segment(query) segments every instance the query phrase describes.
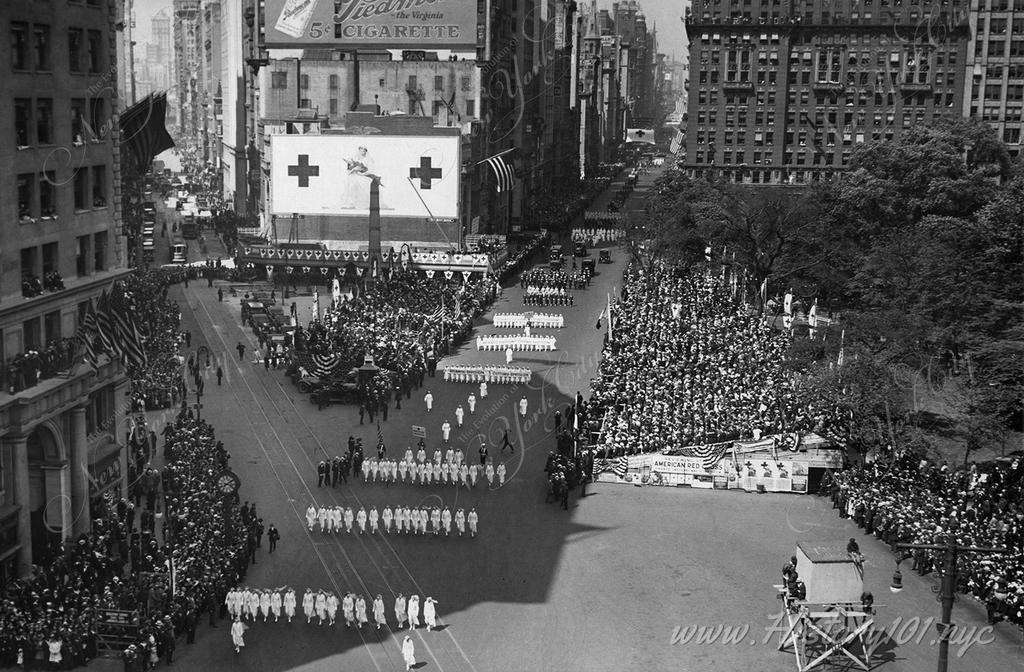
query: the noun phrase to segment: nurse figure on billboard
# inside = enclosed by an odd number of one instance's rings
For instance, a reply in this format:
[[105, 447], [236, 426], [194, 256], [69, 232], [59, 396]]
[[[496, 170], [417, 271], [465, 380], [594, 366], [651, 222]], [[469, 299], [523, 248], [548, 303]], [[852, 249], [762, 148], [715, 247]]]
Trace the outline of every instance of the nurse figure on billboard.
[[[369, 210], [369, 201], [370, 185], [373, 179], [381, 180], [380, 175], [376, 171], [375, 161], [369, 156], [366, 146], [359, 146], [355, 157], [344, 159], [347, 166], [342, 207], [348, 209]], [[382, 210], [389, 209], [381, 198], [380, 206]]]

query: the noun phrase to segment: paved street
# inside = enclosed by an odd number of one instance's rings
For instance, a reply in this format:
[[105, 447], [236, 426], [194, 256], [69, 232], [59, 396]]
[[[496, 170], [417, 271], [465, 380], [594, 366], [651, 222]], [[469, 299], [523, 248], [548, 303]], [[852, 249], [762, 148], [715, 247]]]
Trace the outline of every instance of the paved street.
[[[465, 399], [477, 386], [426, 379], [436, 403], [427, 414], [421, 388], [381, 425], [391, 456], [413, 443], [411, 425], [426, 426], [428, 447], [439, 444], [441, 422], [450, 421], [454, 445], [469, 444], [466, 457], [474, 460], [480, 434], [490, 444], [492, 458], [506, 460], [509, 479], [504, 487], [486, 488], [486, 481], [469, 492], [448, 486], [350, 484], [333, 489], [317, 487], [316, 462], [341, 453], [350, 433], [370, 448], [376, 443], [376, 426], [360, 425], [355, 406], [333, 406], [319, 412], [282, 373], [252, 364], [252, 331], [241, 327], [238, 300], [220, 302], [204, 281], [174, 288], [194, 347], [207, 344], [225, 370], [224, 386], [216, 386], [215, 364], [208, 369], [202, 411], [231, 452], [233, 468], [242, 479], [241, 499], [257, 503], [260, 517], [278, 527], [283, 538], [274, 556], [261, 549], [247, 579], [248, 586], [324, 589], [383, 595], [392, 627], [394, 594], [434, 596], [444, 628], [439, 632], [417, 631], [413, 637], [422, 669], [445, 672], [525, 670], [790, 670], [794, 659], [762, 640], [780, 606], [772, 588], [797, 539], [841, 539], [862, 535], [819, 498], [681, 489], [645, 489], [616, 485], [590, 486], [585, 500], [571, 499], [569, 512], [545, 502], [544, 458], [553, 445], [554, 415], [596, 372], [602, 335], [594, 326], [608, 296], [621, 281], [625, 251], [612, 247], [612, 265], [602, 265], [592, 287], [575, 292], [575, 306], [529, 309], [566, 315], [566, 329], [534, 331], [558, 337], [558, 351], [519, 353], [515, 363], [534, 371], [530, 385], [492, 386], [471, 416]], [[245, 651], [234, 654], [225, 621], [214, 631], [202, 623], [196, 645], [179, 645], [175, 665], [198, 670], [402, 670], [401, 633], [307, 626], [301, 617], [294, 624], [256, 624], [247, 634]], [[402, 504], [475, 508], [481, 517], [478, 539], [396, 536], [325, 536], [305, 530], [304, 510], [311, 502], [369, 507]], [[894, 566], [888, 549], [864, 536], [868, 589], [874, 592], [883, 624], [938, 617], [939, 607], [931, 592], [934, 577], [919, 578], [904, 566], [905, 591], [895, 596], [886, 591]], [[973, 645], [952, 669], [987, 671], [1019, 669], [1021, 641], [1002, 623], [993, 643]], [[927, 620], [906, 643], [880, 646], [881, 669], [914, 672], [935, 666], [934, 629]], [[721, 624], [750, 627], [740, 645], [671, 644], [675, 627]], [[477, 352], [473, 341], [439, 364], [503, 364], [503, 352]], [[973, 601], [959, 600], [954, 620], [983, 626], [984, 610]], [[507, 286], [493, 311], [521, 312], [521, 289]], [[506, 427], [517, 451], [500, 456], [497, 446]], [[653, 178], [647, 175], [629, 205], [638, 209]], [[491, 312], [479, 321], [478, 333], [512, 333], [491, 327]], [[454, 408], [461, 402], [467, 411], [465, 428], [455, 428]], [[529, 402], [526, 418], [517, 418], [517, 404], [524, 395]], [[244, 361], [233, 350], [239, 341], [249, 346]], [[150, 414], [160, 430], [160, 413]]]

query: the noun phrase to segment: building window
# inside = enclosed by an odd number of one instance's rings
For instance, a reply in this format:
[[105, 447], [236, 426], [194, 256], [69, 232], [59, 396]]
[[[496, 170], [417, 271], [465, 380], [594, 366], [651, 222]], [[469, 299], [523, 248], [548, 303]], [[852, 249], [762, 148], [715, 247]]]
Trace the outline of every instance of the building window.
[[287, 71], [276, 71], [271, 73], [271, 88], [276, 89], [287, 89]]
[[333, 74], [329, 76], [329, 90], [339, 90], [339, 79], [337, 75]]
[[312, 107], [310, 99], [306, 98], [301, 98], [299, 102], [299, 108], [304, 109], [311, 109]]
[[24, 70], [28, 69], [28, 24], [21, 22], [11, 22], [11, 51], [12, 68], [16, 70]]
[[71, 134], [72, 143], [76, 146], [83, 144], [84, 138], [84, 126], [83, 111], [85, 107], [85, 103], [84, 99], [72, 99], [70, 112]]
[[1020, 141], [1020, 128], [1006, 128], [1004, 131], [1003, 141], [1008, 144], [1018, 144]]
[[46, 71], [51, 69], [50, 52], [51, 43], [50, 40], [50, 29], [48, 25], [36, 24], [33, 27], [33, 52], [35, 69], [39, 71]]
[[100, 97], [96, 97], [91, 100], [91, 106], [89, 120], [87, 127], [87, 135], [89, 140], [94, 141], [99, 141], [105, 138], [107, 134], [106, 103], [104, 98]]
[[105, 207], [107, 203], [107, 192], [106, 175], [107, 167], [103, 165], [91, 167], [92, 201], [93, 207], [98, 208]]
[[22, 326], [24, 343], [26, 350], [39, 350], [43, 347], [41, 334], [40, 319], [38, 316], [24, 321]]
[[21, 267], [20, 265], [21, 276], [23, 280], [30, 278], [34, 278], [38, 276], [37, 261], [38, 250], [35, 246], [21, 249], [20, 257]]
[[44, 317], [44, 329], [46, 342], [59, 340], [62, 336], [61, 327], [61, 313], [58, 309], [47, 313]]
[[51, 218], [56, 217], [57, 213], [56, 192], [56, 175], [54, 171], [46, 171], [40, 175], [40, 216], [43, 218]]
[[444, 86], [443, 80], [443, 76], [434, 76], [434, 90], [439, 91], [443, 90]]
[[329, 113], [333, 115], [338, 113], [338, 99], [334, 98], [329, 99]]
[[88, 168], [80, 167], [75, 170], [73, 181], [74, 183], [74, 206], [75, 210], [86, 210], [89, 206], [88, 195], [89, 191], [88, 176]]
[[24, 221], [31, 219], [34, 205], [34, 185], [35, 179], [33, 174], [19, 174], [17, 178], [18, 198], [18, 208], [19, 220]]
[[14, 106], [15, 117], [14, 122], [16, 138], [16, 147], [23, 148], [30, 146], [31, 142], [30, 137], [31, 113], [31, 99], [15, 99]]
[[442, 106], [442, 102], [434, 99], [432, 106], [432, 115], [436, 117], [440, 114]]
[[385, 86], [385, 79], [381, 78], [380, 80], [379, 78], [379, 88], [384, 88]]
[[87, 52], [89, 73], [101, 73], [104, 61], [103, 56], [103, 41], [101, 31], [89, 30], [87, 36]]
[[309, 76], [305, 74], [300, 76], [300, 88], [303, 90], [309, 90]]
[[471, 78], [467, 75], [463, 75], [460, 80], [461, 84], [460, 87], [462, 92], [469, 92], [471, 89]]
[[78, 28], [70, 28], [68, 34], [69, 72], [76, 73], [81, 71], [81, 54], [84, 38], [83, 30]]
[[469, 117], [475, 117], [475, 99], [471, 99], [466, 101], [466, 115]]
[[42, 247], [42, 271], [44, 276], [50, 273], [59, 272], [58, 242], [45, 243]]
[[408, 78], [407, 90], [417, 90], [417, 77], [414, 75], [410, 75]]
[[52, 99], [45, 99], [41, 98], [36, 100], [36, 136], [37, 144], [46, 145], [53, 144], [53, 120], [52, 116], [53, 104]]
[[103, 231], [95, 233], [93, 238], [94, 242], [94, 271], [102, 271], [106, 270], [107, 236], [107, 231]]
[[87, 275], [87, 260], [90, 236], [86, 235], [76, 237], [76, 274], [81, 277]]

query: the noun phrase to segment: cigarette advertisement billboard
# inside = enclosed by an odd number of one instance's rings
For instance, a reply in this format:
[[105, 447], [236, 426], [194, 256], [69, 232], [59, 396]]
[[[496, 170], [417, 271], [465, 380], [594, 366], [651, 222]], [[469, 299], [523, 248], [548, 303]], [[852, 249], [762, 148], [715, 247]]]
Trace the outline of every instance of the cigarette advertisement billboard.
[[273, 135], [271, 139], [271, 214], [289, 216], [293, 214], [355, 217], [364, 222], [369, 214], [370, 186], [374, 178], [379, 179], [380, 211], [382, 221], [397, 218], [415, 219], [422, 222], [428, 219], [456, 219], [458, 215], [460, 168], [459, 159], [460, 135], [410, 136], [362, 135]]
[[268, 48], [418, 49], [474, 49], [477, 43], [477, 0], [265, 0], [265, 31], [264, 46]]

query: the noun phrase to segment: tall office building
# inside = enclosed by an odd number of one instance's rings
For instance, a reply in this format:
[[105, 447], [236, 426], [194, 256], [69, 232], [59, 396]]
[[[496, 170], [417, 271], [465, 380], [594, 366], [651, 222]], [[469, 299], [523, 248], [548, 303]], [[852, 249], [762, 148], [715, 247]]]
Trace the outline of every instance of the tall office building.
[[117, 114], [119, 107], [115, 25], [120, 22], [116, 0], [83, 0], [76, 2], [0, 2], [0, 24], [8, 33], [9, 47], [0, 52], [0, 129], [0, 170], [5, 175], [0, 210], [0, 432], [0, 586], [48, 558], [59, 544], [90, 528], [91, 511], [106, 499], [119, 499], [127, 463], [117, 437], [124, 429], [128, 382], [119, 362], [105, 362], [95, 368], [74, 361], [73, 337], [90, 300], [128, 272], [121, 237], [121, 196]]
[[971, 40], [967, 50], [967, 72], [964, 95], [964, 115], [982, 120], [993, 126], [1002, 140], [1006, 143], [1011, 156], [1019, 155], [1022, 148], [1022, 111], [1024, 107], [1024, 12], [1024, 2], [1017, 0], [1016, 14], [1014, 10], [1014, 0], [971, 0], [970, 16]]
[[969, 35], [965, 0], [811, 0], [755, 5], [737, 0], [702, 0], [684, 17], [690, 44], [690, 81], [685, 166], [691, 175], [715, 174], [734, 181], [754, 184], [805, 183], [847, 167], [854, 147], [864, 141], [896, 138], [903, 129], [944, 116], [962, 114], [966, 49]]

